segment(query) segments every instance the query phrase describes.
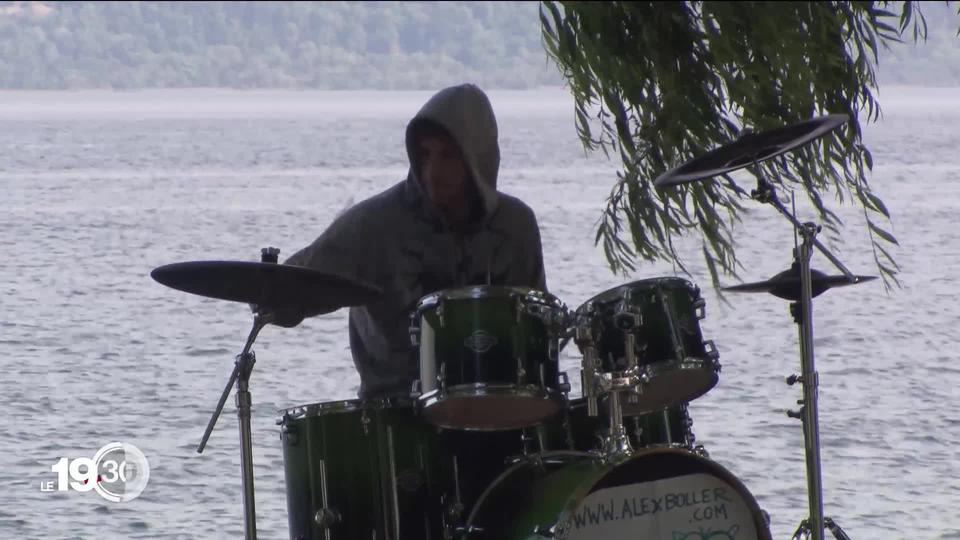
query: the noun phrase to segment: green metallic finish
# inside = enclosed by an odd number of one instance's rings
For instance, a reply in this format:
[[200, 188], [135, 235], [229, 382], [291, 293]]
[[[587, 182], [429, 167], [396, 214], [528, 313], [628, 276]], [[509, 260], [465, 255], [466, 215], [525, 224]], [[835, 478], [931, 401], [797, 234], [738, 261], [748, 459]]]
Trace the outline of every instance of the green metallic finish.
[[567, 310], [560, 301], [548, 293], [513, 287], [484, 287], [458, 289], [431, 294], [420, 301], [416, 314], [419, 326], [421, 391], [421, 400], [426, 416], [444, 427], [470, 429], [510, 429], [533, 425], [560, 410], [559, 373], [559, 339], [567, 320]]
[[[634, 338], [633, 351], [637, 364], [650, 379], [650, 383], [644, 388], [636, 405], [622, 402], [623, 414], [629, 416], [665, 407], [672, 407], [696, 399], [714, 387], [718, 381], [719, 364], [711, 343], [704, 341], [699, 323], [703, 313], [704, 302], [697, 287], [685, 279], [673, 277], [662, 277], [635, 281], [605, 291], [593, 297], [576, 310], [576, 317], [580, 324], [588, 324], [591, 328], [599, 365], [597, 370], [604, 373], [623, 372], [628, 366], [625, 336], [632, 334]], [[624, 330], [618, 326], [618, 315], [624, 311], [638, 316], [637, 325]]]
[[[282, 422], [282, 434], [290, 539], [350, 540], [360, 538], [390, 539], [405, 538], [440, 539], [440, 485], [444, 474], [439, 468], [444, 461], [436, 429], [418, 419], [414, 408], [385, 401], [359, 401], [355, 400], [314, 405], [286, 410]], [[316, 513], [324, 508], [331, 511], [339, 517], [328, 529], [315, 522]]]

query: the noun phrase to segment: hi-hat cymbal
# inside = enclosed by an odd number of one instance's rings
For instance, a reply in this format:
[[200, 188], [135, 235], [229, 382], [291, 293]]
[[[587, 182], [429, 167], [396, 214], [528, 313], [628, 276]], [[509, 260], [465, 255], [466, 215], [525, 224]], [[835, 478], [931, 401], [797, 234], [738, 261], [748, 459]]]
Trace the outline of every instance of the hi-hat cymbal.
[[[725, 291], [738, 292], [765, 292], [784, 299], [795, 301], [799, 301], [801, 296], [801, 284], [799, 268], [798, 264], [793, 264], [790, 269], [783, 271], [766, 281], [744, 284], [721, 288]], [[851, 282], [844, 275], [830, 276], [811, 268], [811, 288], [813, 297], [818, 296], [830, 288], [857, 284], [876, 279], [876, 276], [854, 276], [855, 281]]]
[[654, 181], [654, 185], [661, 187], [691, 182], [730, 172], [756, 162], [760, 162], [784, 153], [803, 145], [835, 129], [849, 120], [849, 116], [845, 114], [833, 114], [758, 133], [746, 133], [733, 142], [711, 151], [661, 175]]
[[375, 299], [383, 291], [374, 285], [351, 278], [298, 266], [272, 263], [241, 261], [193, 261], [164, 265], [153, 270], [150, 275], [159, 283], [178, 290], [207, 297], [251, 304], [271, 308], [300, 308], [312, 314], [329, 313], [343, 307], [365, 304]]

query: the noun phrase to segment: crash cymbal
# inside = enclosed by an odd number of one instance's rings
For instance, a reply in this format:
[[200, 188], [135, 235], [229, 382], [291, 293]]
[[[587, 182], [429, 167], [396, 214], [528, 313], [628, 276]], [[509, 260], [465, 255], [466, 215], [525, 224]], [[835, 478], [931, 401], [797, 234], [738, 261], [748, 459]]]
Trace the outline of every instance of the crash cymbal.
[[178, 290], [207, 297], [251, 304], [269, 308], [279, 308], [292, 307], [301, 308], [313, 314], [329, 313], [343, 307], [366, 304], [376, 298], [382, 291], [376, 286], [355, 279], [298, 266], [273, 263], [238, 261], [194, 261], [169, 264], [156, 268], [151, 273], [152, 278], [162, 284]]
[[[721, 288], [725, 291], [738, 292], [765, 292], [784, 299], [795, 301], [799, 301], [801, 296], [801, 285], [799, 267], [795, 262], [791, 268], [778, 274], [766, 281], [744, 284]], [[857, 284], [876, 279], [876, 276], [854, 276], [855, 281], [851, 282], [844, 275], [834, 276], [829, 276], [819, 271], [811, 269], [812, 296], [816, 297], [830, 288]]]
[[784, 153], [803, 145], [833, 130], [849, 120], [849, 116], [845, 114], [833, 114], [758, 133], [745, 133], [733, 142], [711, 151], [661, 175], [654, 181], [654, 185], [662, 187], [703, 180], [716, 175], [728, 173], [756, 162], [760, 162]]

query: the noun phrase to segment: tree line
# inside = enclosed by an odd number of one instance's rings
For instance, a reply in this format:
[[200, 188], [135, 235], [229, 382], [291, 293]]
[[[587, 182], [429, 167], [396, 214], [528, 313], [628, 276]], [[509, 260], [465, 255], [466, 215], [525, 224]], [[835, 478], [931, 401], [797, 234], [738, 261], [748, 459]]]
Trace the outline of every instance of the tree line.
[[345, 89], [351, 88], [412, 89], [434, 88], [451, 81], [470, 80], [489, 87], [526, 88], [563, 83], [559, 71], [548, 61], [541, 42], [536, 2], [4, 2], [0, 4], [0, 87], [10, 89], [189, 87], [251, 87]]
[[[544, 51], [537, 2], [51, 2], [0, 1], [0, 89], [36, 89], [192, 87], [355, 89], [431, 89], [456, 81], [473, 81], [486, 87], [519, 88], [564, 84], [563, 77]], [[884, 84], [960, 85], [960, 48], [952, 8], [943, 3], [923, 3], [931, 33], [928, 42], [882, 51], [878, 75]]]

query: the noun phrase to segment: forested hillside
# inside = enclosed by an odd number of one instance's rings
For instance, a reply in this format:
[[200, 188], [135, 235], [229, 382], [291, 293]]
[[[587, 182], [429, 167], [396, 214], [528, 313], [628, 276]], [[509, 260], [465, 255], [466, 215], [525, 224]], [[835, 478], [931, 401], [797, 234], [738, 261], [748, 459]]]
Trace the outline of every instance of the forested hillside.
[[0, 88], [122, 88], [210, 86], [342, 89], [347, 88], [411, 89], [436, 87], [441, 81], [472, 80], [490, 87], [521, 88], [562, 83], [558, 70], [548, 61], [541, 44], [536, 2], [10, 2], [0, 2]]
[[[0, 88], [19, 89], [191, 87], [367, 89], [429, 89], [457, 81], [471, 80], [489, 88], [526, 88], [564, 83], [556, 67], [548, 60], [541, 44], [537, 2], [78, 2], [0, 1]], [[923, 2], [931, 32], [928, 43], [899, 45], [881, 53], [879, 73], [881, 84], [960, 85], [960, 41], [956, 3]]]

